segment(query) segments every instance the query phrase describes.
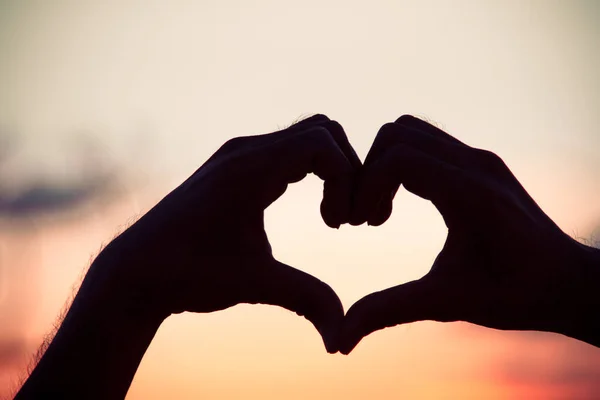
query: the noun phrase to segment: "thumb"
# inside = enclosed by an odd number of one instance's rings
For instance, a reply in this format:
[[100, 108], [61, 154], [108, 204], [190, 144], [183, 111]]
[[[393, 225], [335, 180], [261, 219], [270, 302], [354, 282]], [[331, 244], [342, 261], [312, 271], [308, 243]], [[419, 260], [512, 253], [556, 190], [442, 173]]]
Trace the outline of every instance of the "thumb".
[[344, 317], [344, 311], [340, 299], [330, 286], [309, 274], [275, 260], [264, 272], [263, 276], [259, 277], [258, 289], [255, 293], [257, 297], [254, 302], [280, 306], [303, 316], [313, 324], [320, 334], [328, 352], [334, 354], [337, 350], [337, 338], [340, 326]]
[[430, 277], [426, 276], [418, 280], [410, 282], [378, 292], [372, 293], [357, 301], [348, 311], [343, 323], [338, 341], [340, 353], [348, 355], [363, 338], [375, 331], [396, 325], [425, 320], [450, 321], [447, 315], [445, 301], [441, 293]]

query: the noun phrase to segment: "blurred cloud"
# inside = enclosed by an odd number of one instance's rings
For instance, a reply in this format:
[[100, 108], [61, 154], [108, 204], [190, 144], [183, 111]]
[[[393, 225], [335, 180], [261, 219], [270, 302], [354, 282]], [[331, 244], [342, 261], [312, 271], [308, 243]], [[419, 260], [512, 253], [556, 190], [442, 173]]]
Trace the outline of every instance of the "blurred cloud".
[[16, 222], [35, 216], [51, 214], [66, 214], [74, 212], [82, 205], [92, 200], [99, 199], [110, 200], [118, 195], [118, 182], [125, 172], [117, 166], [116, 161], [107, 156], [107, 151], [98, 140], [87, 134], [69, 138], [65, 143], [59, 143], [61, 155], [51, 154], [54, 159], [59, 158], [61, 163], [48, 162], [43, 155], [32, 154], [13, 136], [5, 134], [0, 136], [0, 219]]
[[39, 182], [31, 185], [19, 193], [15, 196], [4, 196], [0, 192], [0, 215], [6, 215], [10, 217], [17, 217], [46, 212], [54, 212], [70, 210], [89, 199], [95, 197], [101, 190], [107, 186], [109, 182], [109, 178], [99, 177], [90, 177], [87, 181], [74, 183], [64, 186], [55, 185], [51, 182]]

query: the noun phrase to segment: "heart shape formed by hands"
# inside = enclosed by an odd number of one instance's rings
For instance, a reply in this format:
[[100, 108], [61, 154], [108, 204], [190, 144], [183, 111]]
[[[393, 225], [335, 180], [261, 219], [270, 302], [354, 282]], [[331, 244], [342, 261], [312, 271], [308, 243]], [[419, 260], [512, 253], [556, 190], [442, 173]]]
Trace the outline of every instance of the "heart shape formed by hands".
[[[153, 306], [162, 317], [183, 311], [208, 312], [224, 309], [239, 303], [262, 303], [282, 306], [308, 318], [320, 333], [329, 352], [349, 353], [364, 336], [383, 327], [422, 320], [451, 321], [461, 320], [501, 329], [574, 329], [552, 326], [552, 313], [564, 311], [574, 305], [566, 302], [558, 303], [575, 283], [564, 267], [577, 251], [577, 244], [556, 227], [525, 191], [500, 158], [492, 153], [470, 147], [434, 126], [411, 116], [404, 116], [381, 128], [363, 165], [352, 148], [341, 125], [323, 115], [316, 115], [281, 131], [264, 135], [235, 138], [225, 144], [187, 180], [122, 235], [114, 246], [124, 246], [129, 254], [138, 254], [128, 270], [118, 270], [117, 278], [136, 293], [136, 298]], [[342, 223], [380, 225], [391, 216], [393, 199], [401, 184], [411, 192], [433, 203], [442, 215], [449, 231], [447, 241], [429, 273], [421, 279], [366, 296], [351, 307], [345, 317], [340, 300], [333, 290], [315, 277], [277, 261], [273, 256], [264, 227], [264, 210], [285, 192], [288, 184], [299, 181], [312, 172], [325, 181], [320, 213], [328, 227], [339, 227]], [[548, 266], [553, 266], [553, 274], [547, 274]]]
[[[274, 134], [231, 139], [188, 179], [104, 249], [91, 266], [59, 331], [16, 398], [101, 398], [123, 398], [146, 349], [163, 320], [171, 314], [185, 311], [206, 312], [221, 310], [240, 303], [261, 303], [282, 306], [308, 318], [320, 333], [329, 352], [349, 353], [365, 335], [382, 328], [420, 320], [454, 321], [461, 320], [499, 329], [541, 330], [562, 333], [600, 346], [600, 324], [597, 319], [600, 252], [572, 240], [553, 223], [529, 196], [500, 158], [489, 152], [471, 148], [446, 133], [416, 118], [406, 116], [383, 126], [362, 166], [340, 125], [319, 114]], [[328, 226], [337, 227], [343, 223], [381, 225], [392, 213], [392, 200], [400, 186], [436, 205], [448, 228], [448, 237], [430, 272], [421, 279], [371, 294], [356, 302], [345, 315], [340, 299], [328, 285], [310, 275], [275, 260], [264, 227], [264, 210], [285, 192], [288, 184], [300, 180], [311, 171], [325, 181], [321, 213]]]

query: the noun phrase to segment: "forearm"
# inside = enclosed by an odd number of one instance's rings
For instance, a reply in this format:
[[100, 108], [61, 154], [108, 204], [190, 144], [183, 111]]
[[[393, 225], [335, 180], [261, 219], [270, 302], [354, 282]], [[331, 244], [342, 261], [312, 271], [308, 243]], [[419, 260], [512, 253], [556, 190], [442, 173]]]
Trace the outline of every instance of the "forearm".
[[132, 297], [126, 290], [125, 285], [115, 285], [107, 272], [113, 269], [114, 265], [109, 265], [115, 258], [101, 254], [93, 263], [58, 332], [43, 356], [15, 398], [20, 399], [46, 398], [111, 399], [124, 398], [139, 364], [146, 350], [164, 318], [147, 314], [144, 305], [131, 301]]

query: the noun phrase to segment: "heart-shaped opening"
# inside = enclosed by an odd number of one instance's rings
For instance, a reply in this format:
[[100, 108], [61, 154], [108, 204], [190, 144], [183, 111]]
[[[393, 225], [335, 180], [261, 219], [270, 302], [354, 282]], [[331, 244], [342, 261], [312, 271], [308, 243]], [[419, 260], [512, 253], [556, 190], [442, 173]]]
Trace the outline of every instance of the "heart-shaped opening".
[[319, 206], [322, 196], [322, 181], [310, 174], [303, 181], [290, 185], [285, 194], [265, 211], [265, 227], [275, 257], [279, 260], [313, 275], [330, 285], [336, 292], [347, 310], [353, 303], [369, 293], [419, 278], [427, 273], [444, 243], [447, 233], [442, 217], [432, 204], [401, 189], [394, 200], [394, 211], [388, 221], [380, 227], [343, 225], [338, 231], [325, 225], [319, 213]]

